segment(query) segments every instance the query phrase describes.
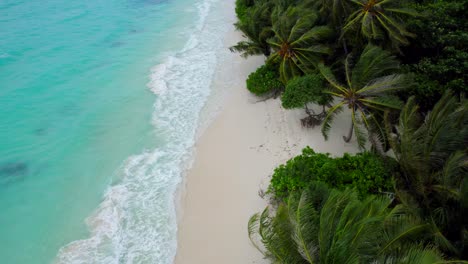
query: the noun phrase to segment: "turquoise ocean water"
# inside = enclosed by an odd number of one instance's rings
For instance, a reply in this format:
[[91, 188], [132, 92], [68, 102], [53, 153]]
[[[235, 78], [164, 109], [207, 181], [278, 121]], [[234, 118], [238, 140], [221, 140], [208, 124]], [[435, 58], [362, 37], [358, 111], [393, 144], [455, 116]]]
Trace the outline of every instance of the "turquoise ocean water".
[[216, 10], [221, 10], [222, 0], [110, 0], [76, 1], [54, 0], [1, 0], [0, 8], [0, 263], [10, 264], [55, 263], [171, 263], [176, 250], [176, 223], [173, 196], [181, 179], [184, 165], [190, 158], [190, 150], [194, 142], [200, 111], [210, 94], [210, 84], [217, 61], [217, 53], [222, 47], [222, 36], [227, 26]]

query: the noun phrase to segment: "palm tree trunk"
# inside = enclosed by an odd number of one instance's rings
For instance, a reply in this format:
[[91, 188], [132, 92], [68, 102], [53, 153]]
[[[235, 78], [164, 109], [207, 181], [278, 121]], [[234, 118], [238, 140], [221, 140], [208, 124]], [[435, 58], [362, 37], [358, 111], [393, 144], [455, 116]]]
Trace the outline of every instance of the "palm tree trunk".
[[347, 143], [349, 143], [352, 137], [353, 133], [354, 125], [352, 121], [351, 124], [348, 134], [348, 136], [347, 137], [343, 136], [344, 141]]

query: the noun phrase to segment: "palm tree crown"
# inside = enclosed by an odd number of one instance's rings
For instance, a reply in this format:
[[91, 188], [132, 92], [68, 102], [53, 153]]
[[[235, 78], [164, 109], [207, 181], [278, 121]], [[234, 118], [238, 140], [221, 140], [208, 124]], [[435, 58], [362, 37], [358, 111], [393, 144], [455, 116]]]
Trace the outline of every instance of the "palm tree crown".
[[318, 63], [322, 55], [329, 54], [330, 50], [327, 46], [320, 44], [325, 40], [329, 38], [333, 33], [331, 29], [327, 26], [315, 26], [318, 16], [316, 13], [310, 13], [304, 14], [297, 8], [292, 7], [283, 12], [278, 12], [280, 13], [274, 21], [273, 28], [274, 36], [268, 42], [275, 52], [271, 55], [270, 60], [280, 64], [280, 78], [285, 83], [294, 77], [299, 76]]
[[416, 36], [406, 30], [400, 18], [401, 15], [408, 15], [413, 16], [417, 15], [415, 11], [405, 8], [400, 7], [397, 0], [348, 0], [358, 8], [355, 12], [350, 14], [343, 29], [343, 33], [357, 33], [367, 39], [374, 41], [387, 39], [391, 41], [394, 46], [405, 45], [409, 44], [407, 37], [412, 37]]
[[346, 105], [351, 110], [351, 125], [349, 134], [345, 141], [350, 141], [354, 129], [356, 132], [356, 137], [360, 147], [364, 147], [366, 140], [365, 134], [361, 131], [361, 124], [367, 129], [376, 131], [382, 135], [384, 130], [375, 117], [375, 111], [384, 111], [388, 109], [400, 109], [402, 102], [388, 94], [394, 91], [405, 88], [408, 84], [403, 74], [389, 74], [400, 67], [398, 61], [388, 52], [376, 46], [368, 45], [363, 52], [355, 66], [351, 70], [350, 63], [350, 55], [345, 60], [345, 84], [340, 83], [329, 68], [322, 64], [319, 65], [319, 70], [328, 81], [331, 87], [329, 93], [339, 99], [336, 104], [329, 109], [322, 126], [322, 132], [326, 140], [331, 126], [332, 121], [335, 115], [343, 110]]

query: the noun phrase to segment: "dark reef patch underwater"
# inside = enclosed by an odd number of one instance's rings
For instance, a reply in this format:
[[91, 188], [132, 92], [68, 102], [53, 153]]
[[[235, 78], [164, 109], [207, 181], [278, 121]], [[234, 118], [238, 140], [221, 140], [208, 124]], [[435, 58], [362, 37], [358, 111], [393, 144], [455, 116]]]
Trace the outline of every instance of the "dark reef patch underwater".
[[2, 182], [14, 180], [20, 178], [21, 178], [27, 175], [29, 170], [27, 163], [23, 162], [7, 162], [9, 163], [0, 164], [0, 183]]

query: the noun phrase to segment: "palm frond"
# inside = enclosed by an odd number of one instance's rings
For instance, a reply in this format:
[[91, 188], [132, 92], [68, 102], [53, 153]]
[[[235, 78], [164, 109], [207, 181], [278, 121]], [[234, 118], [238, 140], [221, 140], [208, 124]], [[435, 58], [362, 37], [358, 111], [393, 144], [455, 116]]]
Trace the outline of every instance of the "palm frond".
[[229, 48], [231, 52], [239, 52], [243, 58], [246, 58], [250, 56], [263, 54], [264, 50], [259, 46], [255, 43], [250, 41], [241, 41], [236, 44], [237, 45], [232, 46]]
[[340, 84], [339, 83], [336, 79], [336, 78], [333, 74], [330, 68], [326, 67], [323, 63], [319, 63], [317, 68], [318, 68], [319, 71], [324, 77], [331, 85], [334, 89], [335, 88], [341, 92], [346, 92], [347, 90], [345, 87]]
[[399, 63], [393, 55], [377, 46], [368, 45], [364, 50], [355, 66], [353, 67], [352, 74], [352, 83], [357, 87], [363, 87], [370, 82], [375, 79], [390, 72], [394, 71], [399, 68]]
[[307, 47], [308, 45], [312, 45], [318, 42], [319, 41], [323, 41], [329, 39], [333, 34], [333, 30], [328, 26], [316, 26], [311, 28], [309, 27], [308, 26], [308, 30], [301, 35], [296, 37], [292, 39], [291, 45], [297, 46], [300, 47]]
[[403, 248], [396, 253], [391, 255], [386, 255], [381, 257], [378, 263], [395, 264], [417, 264], [438, 263], [448, 263], [444, 261], [441, 253], [437, 251], [434, 247], [430, 247], [421, 245], [411, 246], [412, 247]]
[[[318, 243], [317, 239], [318, 235], [319, 213], [314, 206], [313, 200], [312, 200], [307, 191], [303, 191], [298, 201], [289, 202], [289, 207], [291, 211], [291, 215], [290, 219], [293, 226], [294, 227], [293, 238], [297, 246], [297, 250], [305, 261], [312, 264], [316, 262], [318, 251]], [[295, 199], [291, 197], [290, 199]]]
[[[321, 260], [326, 263], [328, 258], [338, 257], [339, 251], [335, 251], [335, 243], [337, 235], [339, 235], [337, 228], [340, 221], [340, 217], [343, 212], [348, 204], [353, 200], [357, 200], [357, 195], [350, 190], [342, 192], [336, 191], [332, 191], [325, 204], [321, 211], [320, 218], [319, 244], [320, 248], [320, 256], [325, 259]], [[346, 250], [350, 257], [357, 253], [350, 250]], [[337, 255], [331, 254], [333, 252]]]
[[[462, 233], [463, 228], [453, 224], [460, 220], [459, 212], [447, 209], [454, 206], [459, 206], [463, 200], [463, 196], [460, 191], [463, 184], [463, 178], [468, 170], [466, 148], [468, 144], [468, 115], [465, 102], [459, 102], [450, 92], [446, 92], [432, 110], [422, 119], [418, 112], [418, 108], [412, 97], [403, 108], [396, 129], [398, 136], [397, 140], [391, 140], [392, 146], [404, 175], [396, 179], [400, 190], [399, 199], [411, 209], [419, 208], [417, 211], [419, 216], [431, 225], [431, 234], [433, 243], [445, 251], [456, 255], [461, 251], [457, 246], [461, 242], [450, 240], [455, 236], [446, 234]], [[410, 204], [405, 201], [412, 201]]]
[[398, 48], [399, 45], [408, 43], [407, 37], [414, 37], [414, 34], [408, 32], [402, 24], [396, 20], [401, 20], [401, 16], [411, 16], [416, 15], [416, 12], [407, 8], [401, 8], [398, 6], [398, 2], [389, 0], [378, 1], [374, 0], [365, 0], [361, 1], [353, 0], [349, 0], [350, 3], [354, 4], [357, 10], [348, 16], [346, 20], [345, 25], [342, 30], [342, 36], [346, 34], [350, 35], [353, 33], [368, 40], [377, 41], [388, 40], [392, 41], [393, 46]]
[[459, 190], [458, 190], [464, 177], [467, 175], [468, 169], [468, 157], [465, 151], [460, 150], [455, 152], [447, 158], [443, 167], [442, 167], [440, 175], [438, 181], [440, 184], [438, 187], [439, 191], [444, 191], [448, 197], [454, 196], [455, 200], [460, 198]]
[[[355, 109], [352, 109], [351, 118], [352, 118], [352, 122], [356, 137], [358, 145], [360, 148], [361, 149], [365, 149], [366, 140], [367, 136], [365, 132], [361, 130], [361, 123], [359, 119], [357, 118], [356, 111]], [[365, 116], [361, 116], [361, 120], [365, 119], [366, 118]], [[367, 122], [367, 121], [368, 120], [364, 121]]]
[[356, 92], [362, 94], [369, 96], [373, 96], [385, 93], [393, 92], [401, 90], [407, 88], [411, 83], [406, 79], [406, 75], [400, 74], [394, 74], [376, 78], [372, 80], [359, 90]]
[[324, 135], [325, 140], [328, 140], [328, 135], [331, 128], [331, 125], [336, 115], [343, 111], [344, 102], [340, 102], [332, 107], [328, 110], [326, 116], [323, 121], [321, 130], [323, 137]]
[[251, 242], [254, 247], [265, 256], [267, 256], [267, 253], [260, 247], [258, 239], [261, 243], [261, 239], [256, 238], [255, 236], [258, 235], [260, 224], [260, 214], [257, 213], [250, 217], [250, 218], [248, 222], [248, 235]]
[[401, 109], [402, 105], [401, 99], [400, 101], [398, 97], [388, 96], [384, 96], [380, 97], [371, 97], [367, 99], [361, 99], [360, 101], [370, 109], [375, 109], [382, 110], [382, 111], [386, 109], [393, 109], [397, 110]]

